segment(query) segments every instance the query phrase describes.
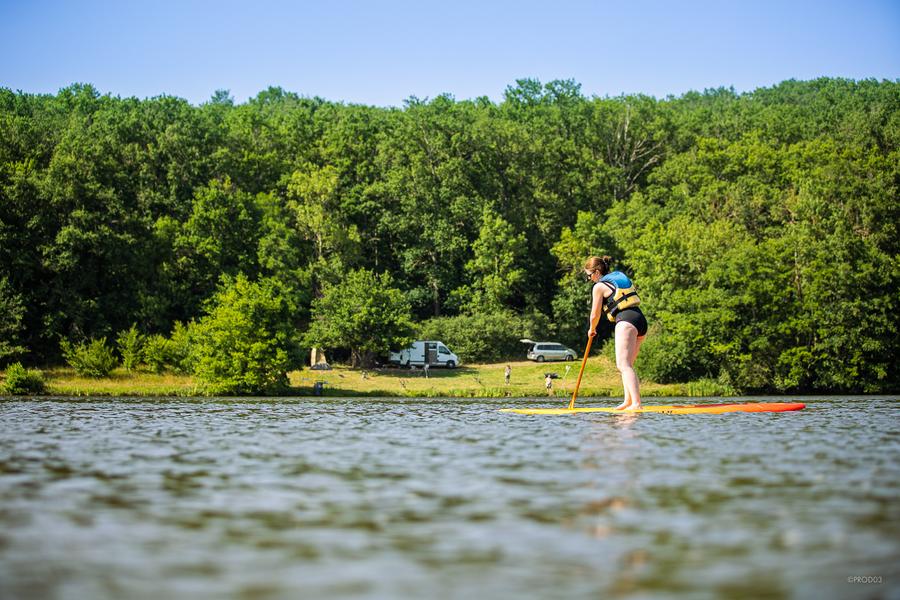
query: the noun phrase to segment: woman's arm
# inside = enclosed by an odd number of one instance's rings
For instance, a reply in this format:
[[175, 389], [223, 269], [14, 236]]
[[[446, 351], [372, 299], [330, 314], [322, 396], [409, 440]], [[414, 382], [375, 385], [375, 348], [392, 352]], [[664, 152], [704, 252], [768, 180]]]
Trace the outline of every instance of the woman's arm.
[[603, 301], [608, 294], [608, 287], [598, 281], [593, 287], [592, 292], [592, 304], [590, 316], [590, 326], [588, 334], [591, 338], [595, 335], [597, 326], [602, 313]]

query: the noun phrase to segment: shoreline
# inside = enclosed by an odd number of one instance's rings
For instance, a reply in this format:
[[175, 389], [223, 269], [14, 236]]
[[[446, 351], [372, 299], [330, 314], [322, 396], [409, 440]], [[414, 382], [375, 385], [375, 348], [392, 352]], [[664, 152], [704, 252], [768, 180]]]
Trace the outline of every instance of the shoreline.
[[[535, 363], [530, 361], [511, 361], [498, 363], [464, 365], [455, 369], [430, 369], [427, 377], [422, 369], [391, 368], [361, 369], [337, 364], [329, 370], [313, 370], [307, 367], [288, 373], [289, 387], [274, 394], [233, 396], [237, 398], [257, 397], [388, 398], [544, 398], [554, 401], [569, 398], [573, 391], [580, 361]], [[131, 397], [135, 398], [166, 397], [177, 398], [206, 397], [193, 376], [172, 373], [128, 372], [118, 367], [108, 377], [95, 379], [76, 375], [73, 369], [66, 367], [50, 367], [42, 370], [46, 387], [44, 392], [30, 397], [80, 398], [85, 397]], [[578, 397], [591, 398], [613, 398], [622, 396], [621, 381], [612, 361], [603, 356], [589, 358]], [[646, 397], [727, 397], [737, 395], [714, 381], [702, 380], [688, 383], [660, 384], [649, 381], [642, 381], [642, 395]], [[547, 394], [544, 383], [547, 372], [559, 375], [553, 382], [553, 396]], [[508, 385], [504, 381], [504, 370], [508, 363], [513, 371]], [[13, 398], [24, 396], [9, 396], [0, 392], [0, 397]], [[319, 383], [320, 393], [315, 392]]]

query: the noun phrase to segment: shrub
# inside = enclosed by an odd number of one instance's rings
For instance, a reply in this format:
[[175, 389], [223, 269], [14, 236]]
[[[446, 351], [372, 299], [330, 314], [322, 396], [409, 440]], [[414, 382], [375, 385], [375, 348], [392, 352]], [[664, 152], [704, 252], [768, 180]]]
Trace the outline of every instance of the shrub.
[[117, 360], [112, 349], [106, 343], [106, 337], [93, 339], [86, 343], [74, 345], [66, 340], [62, 340], [61, 347], [65, 361], [80, 375], [99, 378], [108, 376], [111, 371], [117, 366]]
[[166, 366], [171, 365], [173, 361], [172, 343], [164, 336], [159, 334], [155, 334], [147, 337], [144, 343], [143, 350], [143, 359], [149, 370], [155, 373], [160, 373], [165, 370]]
[[192, 327], [195, 342], [192, 346], [194, 372], [207, 394], [240, 394], [273, 393], [288, 387], [287, 371], [300, 361], [292, 321], [294, 309], [277, 282], [271, 279], [254, 282], [239, 274], [234, 280], [227, 280], [208, 305], [208, 314]]
[[669, 315], [666, 322], [660, 321], [653, 323], [645, 341], [642, 345], [636, 366], [642, 376], [658, 383], [681, 383], [704, 378], [715, 378], [721, 365], [712, 352], [710, 341], [704, 337], [696, 319], [692, 319], [678, 315]]
[[9, 366], [6, 372], [5, 387], [6, 394], [15, 395], [22, 395], [43, 393], [45, 386], [43, 375], [41, 371], [36, 369], [25, 369], [19, 361]]
[[189, 325], [185, 325], [180, 322], [176, 322], [173, 330], [169, 339], [168, 352], [168, 357], [170, 362], [167, 363], [174, 371], [183, 374], [187, 374], [192, 372], [194, 367], [194, 358], [192, 353], [193, 337], [193, 324]]
[[150, 335], [146, 337], [143, 343], [142, 357], [147, 369], [155, 373], [160, 373], [167, 369], [182, 374], [193, 372], [194, 358], [192, 353], [193, 333], [194, 324], [186, 325], [180, 322], [176, 322], [170, 337], [159, 334]]
[[117, 338], [117, 343], [123, 366], [127, 371], [131, 371], [137, 368], [143, 359], [143, 348], [145, 337], [139, 332], [134, 324], [129, 330], [120, 332]]

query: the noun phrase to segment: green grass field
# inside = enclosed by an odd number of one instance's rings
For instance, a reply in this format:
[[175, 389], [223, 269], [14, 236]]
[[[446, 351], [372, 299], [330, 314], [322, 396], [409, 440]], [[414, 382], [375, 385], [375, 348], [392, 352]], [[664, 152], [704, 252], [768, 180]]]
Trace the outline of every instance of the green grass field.
[[[442, 397], [531, 397], [548, 396], [544, 383], [545, 373], [557, 373], [560, 378], [553, 380], [553, 397], [570, 398], [576, 382], [581, 361], [544, 363], [520, 362], [465, 365], [456, 369], [430, 369], [427, 379], [422, 369], [389, 368], [364, 370], [338, 365], [328, 371], [315, 371], [307, 368], [289, 373], [291, 388], [288, 395], [312, 395], [315, 382], [323, 382], [325, 396], [389, 396], [435, 398]], [[165, 373], [128, 372], [118, 368], [108, 377], [98, 379], [78, 376], [71, 368], [44, 369], [47, 386], [46, 394], [57, 396], [191, 396], [199, 394], [193, 376]], [[621, 380], [610, 358], [601, 355], [589, 359], [579, 393], [580, 397], [599, 396], [622, 396]], [[642, 395], [649, 397], [725, 395], [728, 391], [708, 381], [683, 384], [660, 384], [642, 380]], [[504, 371], [507, 364], [511, 367], [510, 385], [504, 384]]]

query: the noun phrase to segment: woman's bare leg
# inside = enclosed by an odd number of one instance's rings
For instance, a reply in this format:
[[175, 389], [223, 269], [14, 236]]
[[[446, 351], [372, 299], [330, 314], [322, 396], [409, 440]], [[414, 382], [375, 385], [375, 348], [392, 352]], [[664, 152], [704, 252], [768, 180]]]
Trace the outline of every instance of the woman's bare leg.
[[[640, 350], [641, 345], [645, 338], [645, 336], [638, 336], [632, 350], [629, 361], [633, 371], [635, 362]], [[641, 407], [641, 404], [639, 388], [639, 379], [634, 371], [635, 375], [635, 379], [638, 391], [638, 401], [629, 405], [629, 408], [635, 409]]]
[[643, 338], [638, 338], [637, 330], [632, 324], [625, 322], [618, 322], [615, 328], [616, 365], [622, 377], [624, 392], [624, 402], [619, 408], [627, 408], [634, 409], [642, 407], [638, 379], [633, 367], [633, 363], [637, 356]]

